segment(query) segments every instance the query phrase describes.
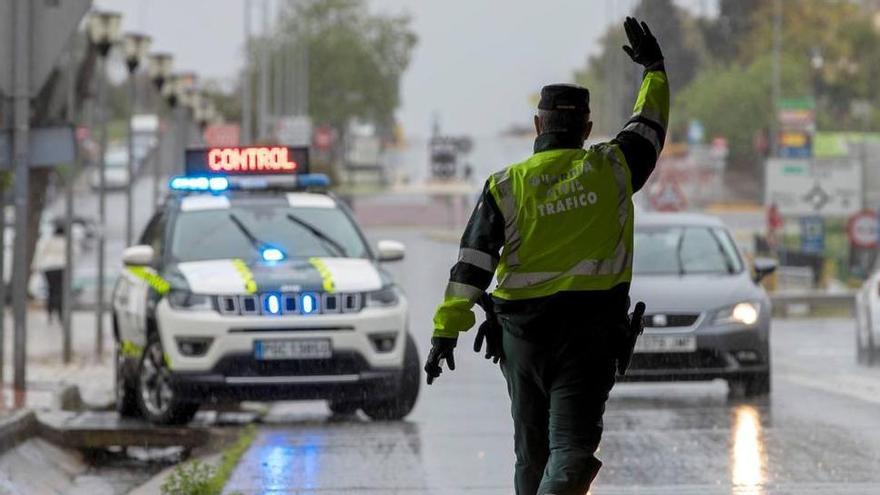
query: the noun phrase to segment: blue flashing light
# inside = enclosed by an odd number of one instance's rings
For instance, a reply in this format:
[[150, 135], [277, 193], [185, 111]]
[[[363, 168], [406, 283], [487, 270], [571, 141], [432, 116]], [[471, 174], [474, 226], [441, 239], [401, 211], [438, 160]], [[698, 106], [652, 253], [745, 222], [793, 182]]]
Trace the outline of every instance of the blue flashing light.
[[318, 311], [318, 299], [316, 295], [311, 293], [305, 293], [301, 295], [301, 302], [300, 306], [302, 314], [310, 314], [314, 313]]
[[283, 251], [279, 249], [272, 247], [264, 248], [261, 253], [261, 256], [264, 261], [271, 262], [276, 262], [284, 260], [286, 257]]
[[303, 174], [297, 176], [297, 186], [302, 187], [330, 187], [330, 180], [328, 176], [324, 174], [317, 174]]
[[275, 294], [267, 294], [264, 299], [264, 310], [268, 313], [273, 315], [277, 315], [281, 313], [281, 299], [279, 295]]
[[221, 192], [229, 189], [229, 180], [225, 177], [206, 177], [202, 176], [198, 177], [179, 176], [171, 179], [169, 183], [170, 189], [177, 191], [200, 191]]

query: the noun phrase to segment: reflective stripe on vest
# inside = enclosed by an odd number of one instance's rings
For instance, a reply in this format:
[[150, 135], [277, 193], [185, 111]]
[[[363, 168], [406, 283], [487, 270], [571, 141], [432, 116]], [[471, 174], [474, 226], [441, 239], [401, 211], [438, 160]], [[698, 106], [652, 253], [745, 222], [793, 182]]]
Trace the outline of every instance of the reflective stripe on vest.
[[494, 272], [497, 264], [496, 258], [490, 254], [478, 250], [467, 248], [461, 248], [459, 252], [459, 256], [458, 260], [489, 272]]

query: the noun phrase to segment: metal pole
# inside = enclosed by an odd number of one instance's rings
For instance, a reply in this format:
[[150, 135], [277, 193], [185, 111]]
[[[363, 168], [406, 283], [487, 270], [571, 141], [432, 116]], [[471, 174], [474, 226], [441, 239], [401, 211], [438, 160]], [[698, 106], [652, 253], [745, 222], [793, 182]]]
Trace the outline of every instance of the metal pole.
[[97, 265], [98, 263], [96, 310], [95, 308], [96, 326], [95, 354], [99, 359], [103, 357], [104, 303], [106, 220], [106, 168], [105, 157], [107, 141], [105, 97], [106, 56], [99, 56], [97, 60], [97, 120], [100, 134], [99, 141], [99, 189], [98, 234]]
[[[154, 213], [157, 210], [159, 198], [160, 190], [159, 184], [161, 179], [160, 169], [160, 165], [162, 161], [162, 142], [164, 132], [160, 124], [157, 134], [156, 139], [155, 151], [153, 153], [153, 169], [152, 167], [153, 177], [152, 204]], [[155, 112], [158, 117], [160, 115], [161, 97], [157, 101]]]
[[126, 216], [125, 237], [126, 247], [130, 246], [132, 241], [133, 219], [133, 200], [132, 198], [135, 168], [134, 144], [134, 140], [132, 120], [135, 114], [135, 106], [137, 93], [135, 73], [132, 69], [129, 73], [128, 81], [129, 99], [130, 110], [128, 116], [127, 128], [128, 134], [127, 146], [128, 148], [128, 161], [127, 165], [128, 175], [128, 181], [126, 187]]
[[270, 38], [269, 19], [269, 11], [268, 0], [263, 0], [262, 5], [263, 12], [262, 29], [263, 38], [260, 50], [259, 98], [258, 121], [258, 139], [265, 139], [268, 133], [268, 104], [269, 90], [269, 48]]
[[185, 152], [188, 144], [189, 136], [188, 127], [185, 116], [186, 109], [183, 104], [178, 103], [176, 107], [176, 123], [178, 140], [174, 163], [175, 162], [181, 164], [176, 167], [181, 167], [173, 173], [180, 173], [182, 170]]
[[4, 189], [0, 188], [0, 387], [4, 381], [5, 351], [5, 324], [7, 292], [6, 287], [5, 259], [6, 253], [5, 245], [6, 217], [6, 193]]
[[26, 387], [27, 284], [30, 272], [28, 251], [29, 169], [29, 94], [30, 54], [31, 4], [29, 0], [14, 0], [14, 88], [13, 92], [14, 102], [13, 152], [14, 172], [15, 230], [12, 287], [13, 293], [14, 335], [14, 386], [16, 390], [24, 391]]
[[778, 113], [781, 96], [781, 60], [782, 38], [782, 20], [783, 12], [781, 0], [774, 0], [774, 7], [773, 32], [773, 52], [772, 75], [772, 93], [774, 113], [771, 120], [771, 133], [770, 137], [771, 149], [771, 156], [775, 157], [779, 155], [779, 132]]
[[252, 4], [251, 0], [245, 0], [244, 5], [245, 50], [245, 57], [242, 76], [242, 101], [243, 107], [240, 139], [244, 145], [251, 144], [252, 140], [252, 122], [253, 122], [251, 81], [252, 71], [250, 70], [251, 28], [251, 10]]
[[[72, 297], [72, 286], [74, 266], [73, 253], [73, 237], [72, 233], [73, 221], [73, 193], [74, 183], [79, 167], [79, 153], [77, 152], [72, 168], [67, 175], [65, 182], [65, 268], [63, 275], [62, 300], [62, 325], [63, 329], [62, 354], [64, 364], [71, 363], [72, 353], [71, 337]], [[75, 124], [75, 100], [76, 62], [72, 48], [68, 54], [67, 118], [70, 124]]]

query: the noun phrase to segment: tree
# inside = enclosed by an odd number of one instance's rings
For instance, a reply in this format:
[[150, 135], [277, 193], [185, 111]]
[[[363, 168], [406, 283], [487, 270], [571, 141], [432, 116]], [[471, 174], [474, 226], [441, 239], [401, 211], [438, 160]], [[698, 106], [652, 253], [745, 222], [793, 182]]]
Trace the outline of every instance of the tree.
[[[406, 16], [375, 15], [368, 12], [365, 0], [324, 0], [298, 2], [283, 13], [279, 29], [269, 41], [274, 57], [281, 51], [295, 50], [305, 44], [308, 56], [309, 113], [314, 122], [332, 125], [339, 133], [344, 133], [348, 123], [354, 119], [374, 124], [382, 131], [390, 132], [394, 122], [394, 112], [400, 103], [400, 78], [409, 64], [417, 38], [410, 28], [410, 18]], [[256, 64], [256, 57], [250, 58]]]

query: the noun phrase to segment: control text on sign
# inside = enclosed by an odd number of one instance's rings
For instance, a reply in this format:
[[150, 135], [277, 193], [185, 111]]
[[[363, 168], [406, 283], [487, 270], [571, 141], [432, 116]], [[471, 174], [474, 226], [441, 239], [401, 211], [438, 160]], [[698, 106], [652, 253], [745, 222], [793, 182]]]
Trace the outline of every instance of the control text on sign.
[[253, 147], [249, 148], [213, 148], [208, 151], [208, 165], [212, 171], [221, 172], [253, 172], [257, 173], [276, 172], [293, 172], [297, 170], [298, 164], [290, 159], [288, 147]]

